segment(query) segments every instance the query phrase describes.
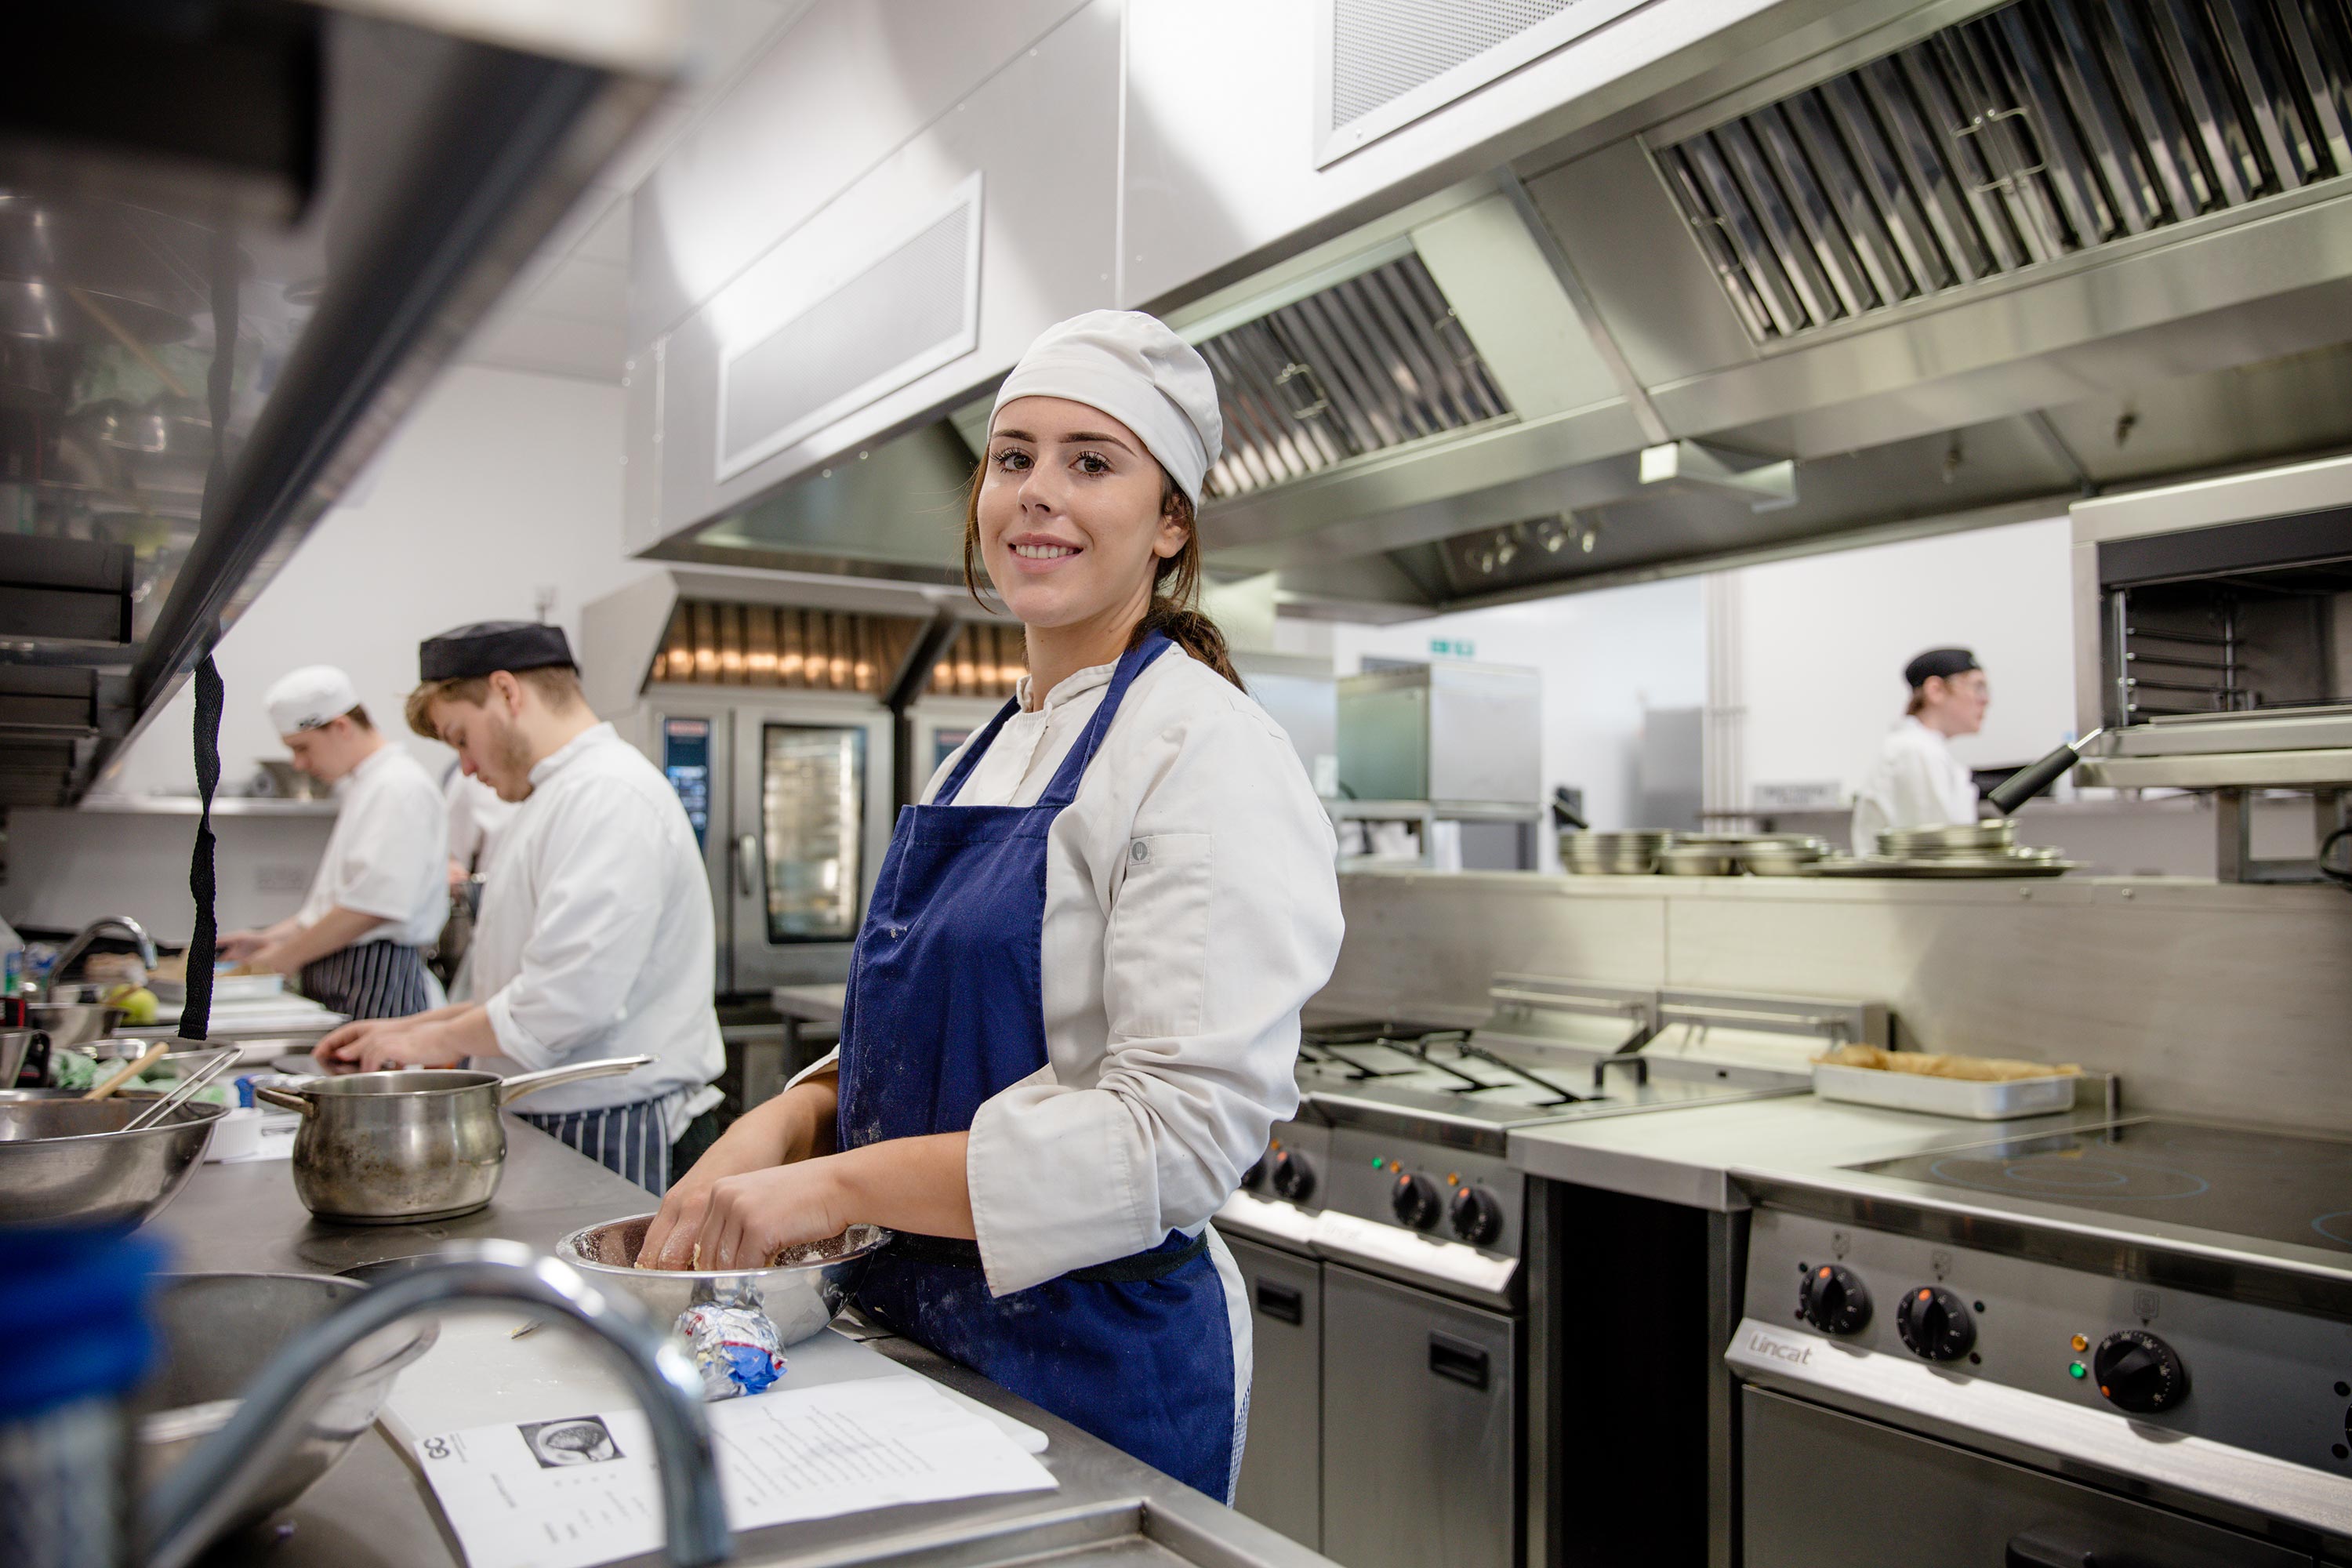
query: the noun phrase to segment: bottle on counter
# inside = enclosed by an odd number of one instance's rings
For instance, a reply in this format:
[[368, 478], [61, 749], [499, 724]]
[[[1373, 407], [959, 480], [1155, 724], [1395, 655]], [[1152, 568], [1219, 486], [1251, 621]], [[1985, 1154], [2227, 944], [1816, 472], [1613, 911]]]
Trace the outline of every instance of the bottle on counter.
[[0, 1321], [10, 1328], [0, 1339], [0, 1563], [14, 1568], [127, 1568], [139, 1560], [128, 1396], [149, 1370], [157, 1352], [151, 1301], [164, 1256], [161, 1244], [142, 1237], [96, 1229], [0, 1230]]

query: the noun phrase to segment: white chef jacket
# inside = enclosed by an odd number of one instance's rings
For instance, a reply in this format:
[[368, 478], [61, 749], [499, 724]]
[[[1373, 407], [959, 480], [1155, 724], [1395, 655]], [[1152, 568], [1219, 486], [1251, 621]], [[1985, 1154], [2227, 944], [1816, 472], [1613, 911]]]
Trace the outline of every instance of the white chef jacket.
[[448, 810], [447, 858], [487, 876], [503, 835], [518, 806], [502, 799], [488, 784], [458, 769], [452, 769], [444, 790]]
[[[981, 1256], [991, 1292], [1001, 1295], [1159, 1245], [1171, 1229], [1196, 1235], [1264, 1152], [1272, 1123], [1294, 1115], [1300, 1009], [1329, 979], [1342, 939], [1332, 827], [1287, 737], [1258, 704], [1204, 665], [1173, 649], [1154, 660], [1135, 680], [1071, 803], [1049, 832], [1041, 952], [1046, 1066], [982, 1103], [971, 1126], [967, 1173]], [[1115, 665], [1072, 674], [1034, 710], [1012, 715], [966, 782], [954, 805], [1034, 805], [1100, 703]], [[1239, 1373], [1247, 1385], [1247, 1321], [1237, 1274], [1221, 1243], [1214, 1249], [1236, 1328]], [[970, 742], [941, 765], [922, 795], [929, 803]]]
[[1969, 824], [1978, 820], [1978, 793], [1969, 769], [1954, 756], [1945, 735], [1907, 715], [1886, 734], [1877, 763], [1858, 790], [1853, 823], [1853, 852], [1865, 855], [1876, 852], [1876, 835], [1886, 829]]
[[387, 742], [337, 783], [338, 814], [326, 849], [297, 920], [307, 930], [336, 907], [381, 918], [358, 942], [385, 941], [422, 948], [436, 940], [447, 915], [447, 899], [443, 847], [446, 838], [446, 812], [441, 795], [425, 768], [400, 745]]
[[714, 1008], [715, 941], [710, 897], [703, 860], [679, 801], [661, 774], [606, 723], [599, 723], [541, 762], [530, 773], [532, 789], [507, 828], [496, 875], [487, 881], [467, 965], [467, 994], [485, 1002], [501, 1053], [477, 1064], [506, 1075], [599, 1058], [646, 1054], [656, 1061], [627, 1075], [587, 1079], [535, 1093], [521, 1108], [549, 1114], [661, 1099], [671, 1138], [719, 1096], [709, 1086], [724, 1068], [721, 1037]]

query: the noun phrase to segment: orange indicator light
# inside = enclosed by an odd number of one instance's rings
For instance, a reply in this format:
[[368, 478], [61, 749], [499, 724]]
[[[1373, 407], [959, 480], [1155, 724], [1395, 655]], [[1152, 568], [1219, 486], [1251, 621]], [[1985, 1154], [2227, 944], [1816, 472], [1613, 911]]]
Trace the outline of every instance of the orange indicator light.
[[2070, 1342], [2070, 1348], [2077, 1352], [2086, 1351], [2090, 1345], [2086, 1337], [2079, 1333], [2073, 1336]]

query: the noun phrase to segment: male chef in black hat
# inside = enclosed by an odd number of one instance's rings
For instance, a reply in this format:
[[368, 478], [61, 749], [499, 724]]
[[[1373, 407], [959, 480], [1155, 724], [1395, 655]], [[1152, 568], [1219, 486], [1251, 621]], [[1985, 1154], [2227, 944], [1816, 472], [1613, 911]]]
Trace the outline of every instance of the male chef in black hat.
[[640, 1053], [655, 1059], [646, 1068], [539, 1090], [524, 1118], [656, 1194], [712, 1137], [723, 1051], [713, 1003], [714, 926], [704, 862], [680, 803], [659, 772], [588, 708], [563, 631], [531, 622], [494, 622], [455, 628], [420, 646], [420, 683], [405, 706], [412, 730], [454, 747], [465, 770], [518, 807], [499, 851], [499, 874], [488, 880], [469, 955], [465, 1000], [414, 1018], [344, 1026], [320, 1042], [321, 1058], [362, 1068], [450, 1065], [467, 1060], [506, 1074]]
[[1884, 739], [1878, 761], [1858, 791], [1853, 822], [1853, 851], [1864, 855], [1875, 853], [1877, 835], [1885, 830], [1973, 823], [1979, 818], [1978, 794], [1969, 769], [1951, 752], [1950, 740], [1979, 731], [1990, 701], [1987, 677], [1972, 653], [1964, 647], [1943, 647], [1922, 652], [1905, 668], [1911, 696], [1904, 716]]

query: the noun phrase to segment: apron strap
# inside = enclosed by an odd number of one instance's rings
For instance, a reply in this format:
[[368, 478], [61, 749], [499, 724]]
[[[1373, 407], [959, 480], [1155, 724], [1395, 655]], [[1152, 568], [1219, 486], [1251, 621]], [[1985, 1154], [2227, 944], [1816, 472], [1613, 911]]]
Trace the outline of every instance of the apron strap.
[[1041, 807], [1066, 807], [1074, 799], [1084, 774], [1133, 681], [1151, 661], [1173, 646], [1165, 635], [1155, 631], [1120, 658], [1103, 699], [1082, 734], [1065, 759], [1037, 805]]
[[[1064, 1280], [1090, 1283], [1141, 1283], [1164, 1278], [1200, 1257], [1208, 1247], [1207, 1227], [1179, 1247], [1160, 1247], [1101, 1264], [1072, 1270], [1057, 1278]], [[976, 1242], [901, 1232], [893, 1238], [888, 1248], [889, 1256], [912, 1262], [979, 1270], [983, 1267]]]
[[947, 806], [952, 804], [977, 763], [995, 739], [1007, 721], [1020, 708], [1017, 697], [1007, 700], [978, 735], [965, 748], [956, 765], [943, 784], [933, 804]]

